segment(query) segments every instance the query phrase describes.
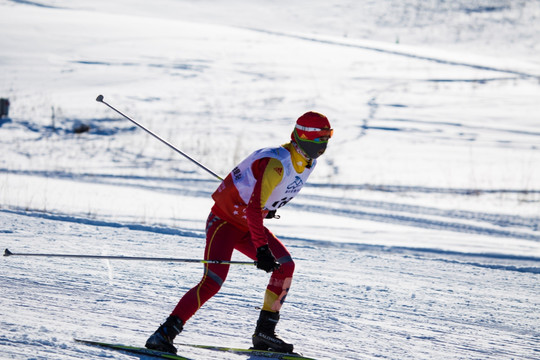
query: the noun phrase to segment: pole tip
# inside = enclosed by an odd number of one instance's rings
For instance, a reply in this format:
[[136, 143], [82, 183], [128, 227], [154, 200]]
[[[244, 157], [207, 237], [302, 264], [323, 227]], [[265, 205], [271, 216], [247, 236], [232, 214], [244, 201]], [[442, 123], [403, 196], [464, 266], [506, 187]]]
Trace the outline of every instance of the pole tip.
[[104, 97], [102, 96], [104, 95], [98, 95], [96, 99], [97, 102], [103, 102]]
[[10, 250], [6, 248], [4, 252], [4, 255], [2, 256], [9, 256], [14, 254], [10, 251]]

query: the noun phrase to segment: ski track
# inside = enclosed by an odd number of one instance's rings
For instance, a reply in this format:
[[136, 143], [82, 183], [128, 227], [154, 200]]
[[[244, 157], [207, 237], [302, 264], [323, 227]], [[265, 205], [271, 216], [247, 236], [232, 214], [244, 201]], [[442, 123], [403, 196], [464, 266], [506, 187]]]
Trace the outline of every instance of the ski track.
[[[347, 243], [293, 237], [284, 235], [279, 237], [297, 243], [297, 246], [315, 246], [319, 247], [349, 249], [363, 252], [368, 251], [408, 254], [441, 255], [451, 258], [438, 260], [458, 263], [461, 261], [450, 259], [456, 257], [494, 259], [524, 261], [540, 262], [540, 258], [535, 256], [513, 255], [506, 254], [468, 253], [431, 248], [395, 246], [387, 246], [367, 244]], [[4, 209], [0, 213], [10, 214], [77, 224], [81, 224], [90, 225], [98, 227], [106, 227], [124, 229], [166, 235], [199, 238], [205, 238], [204, 231], [196, 229], [183, 229], [174, 227], [137, 224], [86, 218], [79, 216], [32, 211], [11, 209], [12, 210]], [[540, 273], [540, 268], [536, 267], [521, 267], [487, 264], [483, 264], [467, 261], [462, 261], [463, 264], [505, 270], [536, 273]], [[13, 234], [14, 230], [0, 230], [0, 233]]]
[[507, 69], [493, 66], [456, 61], [445, 59], [441, 57], [427, 56], [423, 56], [416, 53], [393, 50], [381, 47], [365, 45], [360, 43], [346, 42], [340, 41], [333, 39], [325, 39], [322, 37], [317, 37], [306, 35], [296, 34], [252, 28], [245, 28], [252, 31], [282, 37], [293, 38], [313, 42], [326, 44], [334, 46], [355, 48], [392, 55], [426, 61], [444, 65], [463, 67], [486, 71], [503, 73], [515, 75], [521, 78], [527, 78], [540, 79], [540, 75], [512, 69]]
[[[461, 254], [437, 253], [430, 257], [421, 252], [369, 247], [352, 251], [350, 247], [331, 246], [320, 252], [321, 243], [307, 239], [283, 239], [289, 244], [297, 263], [294, 288], [283, 311], [282, 336], [294, 340], [307, 355], [323, 358], [363, 359], [372, 358], [394, 359], [397, 351], [402, 359], [431, 358], [481, 358], [490, 359], [513, 357], [519, 352], [521, 359], [535, 359], [538, 336], [537, 287], [530, 277], [539, 277], [538, 272], [505, 271], [511, 267], [479, 266]], [[2, 260], [5, 270], [0, 291], [8, 306], [2, 309], [1, 326], [7, 332], [0, 337], [0, 349], [17, 357], [25, 354], [16, 351], [17, 345], [32, 345], [37, 359], [102, 357], [127, 358], [131, 357], [72, 344], [71, 337], [95, 338], [124, 343], [141, 343], [166, 313], [164, 303], [174, 304], [180, 294], [198, 281], [202, 273], [200, 266], [142, 263], [135, 266], [122, 261], [89, 261], [7, 258]], [[130, 224], [96, 222], [72, 217], [55, 216], [3, 210], [5, 234], [14, 247], [29, 246], [20, 225], [38, 223], [47, 230], [41, 242], [43, 248], [64, 246], [69, 251], [80, 251], [81, 245], [93, 253], [107, 243], [107, 252], [120, 251], [129, 243], [133, 252], [149, 249], [165, 252], [180, 248], [186, 252], [202, 253], [202, 237], [150, 227], [130, 228]], [[234, 346], [245, 346], [257, 314], [253, 306], [260, 305], [265, 276], [245, 268], [233, 268], [223, 288], [187, 326], [182, 336], [185, 342], [219, 343]], [[354, 347], [341, 340], [344, 331], [358, 340]], [[79, 240], [74, 244], [71, 235], [65, 233], [66, 223], [79, 234]], [[225, 305], [230, 312], [228, 323], [223, 323], [219, 315]], [[305, 338], [302, 333], [319, 333], [325, 328], [325, 338]], [[27, 271], [38, 271], [47, 275], [40, 278], [28, 277]], [[525, 259], [504, 259], [518, 268]], [[15, 306], [16, 318], [5, 313]], [[216, 358], [235, 358], [215, 353]], [[133, 250], [133, 238], [137, 238], [138, 246]], [[85, 242], [84, 237], [94, 237], [93, 242]], [[452, 283], [443, 280], [452, 273]], [[244, 287], [246, 282], [253, 284], [249, 290]], [[61, 331], [65, 322], [72, 325]], [[325, 288], [313, 293], [312, 288]], [[17, 324], [26, 323], [24, 330]], [[141, 274], [140, 267], [148, 271]], [[75, 323], [78, 330], [72, 333]]]
[[[296, 209], [319, 213], [350, 217], [357, 219], [409, 226], [426, 229], [431, 229], [460, 232], [463, 233], [494, 236], [499, 237], [512, 238], [536, 241], [540, 241], [540, 235], [508, 230], [503, 230], [458, 222], [454, 222], [436, 219], [431, 219], [420, 217], [395, 214], [385, 214], [355, 210], [331, 208], [327, 206], [300, 204], [296, 203], [289, 206]], [[534, 224], [534, 231], [539, 225]]]
[[358, 206], [396, 212], [403, 212], [416, 214], [437, 216], [441, 217], [465, 220], [471, 220], [490, 223], [502, 227], [520, 227], [527, 228], [534, 231], [538, 231], [540, 224], [540, 218], [532, 217], [525, 217], [513, 215], [477, 212], [461, 210], [444, 210], [431, 207], [419, 206], [380, 201], [375, 201], [347, 198], [338, 198], [325, 196], [311, 195], [306, 195], [302, 198], [319, 201], [327, 203], [342, 204]]
[[[433, 248], [429, 249], [345, 243], [282, 236], [296, 258], [297, 268], [293, 291], [289, 296], [280, 327], [282, 336], [298, 344], [306, 355], [322, 358], [365, 359], [377, 358], [394, 359], [397, 353], [401, 359], [436, 358], [472, 358], [497, 359], [518, 356], [522, 359], [534, 359], [537, 354], [538, 314], [537, 281], [540, 271], [540, 259], [533, 256], [461, 253]], [[3, 314], [1, 324], [7, 334], [0, 337], [0, 349], [16, 358], [24, 356], [16, 345], [33, 346], [36, 359], [106, 357], [128, 359], [133, 357], [72, 344], [72, 337], [97, 339], [130, 344], [141, 344], [183, 293], [197, 282], [201, 275], [200, 267], [188, 265], [153, 265], [145, 263], [130, 265], [120, 261], [83, 262], [70, 260], [23, 259], [7, 258], [2, 260], [7, 271], [2, 279], [1, 294], [8, 305], [3, 311], [16, 307], [17, 320]], [[34, 248], [30, 237], [41, 236], [40, 248], [55, 248], [67, 253], [88, 252], [92, 254], [125, 252], [129, 245], [131, 255], [150, 254], [202, 253], [203, 229], [197, 230], [95, 219], [76, 215], [25, 211], [21, 209], [2, 209], [2, 234], [14, 251]], [[224, 287], [186, 327], [182, 340], [186, 342], [203, 343], [245, 347], [255, 320], [265, 282], [261, 275], [243, 268], [233, 268]], [[473, 212], [459, 212], [388, 202], [349, 199], [343, 203], [344, 209], [335, 208], [342, 197], [305, 194], [290, 205], [302, 211], [323, 211], [323, 207], [304, 202], [323, 202], [330, 205], [328, 212], [335, 216], [367, 216], [359, 208], [371, 208], [388, 213], [385, 217], [370, 220], [396, 222], [394, 213], [404, 212], [421, 224], [423, 215], [462, 220], [471, 218], [497, 226], [530, 227], [534, 220], [523, 217]], [[208, 181], [187, 180], [178, 188], [174, 179], [113, 176], [74, 175], [68, 173], [24, 172], [24, 175], [66, 177], [76, 181], [95, 181], [124, 186], [127, 180], [133, 188], [149, 189], [148, 181], [170, 185], [165, 189], [152, 184], [153, 191], [168, 191], [196, 197], [208, 196]], [[455, 231], [458, 223], [442, 221], [437, 229]], [[46, 231], [35, 235], [27, 234], [22, 229], [36, 227], [35, 222]], [[341, 339], [343, 331], [358, 340], [354, 347]], [[230, 320], [226, 325], [219, 319], [224, 306], [228, 308]], [[325, 329], [324, 339], [305, 337], [301, 333], [320, 333], [320, 329]], [[241, 359], [229, 354], [211, 354], [216, 359]], [[35, 271], [48, 275], [42, 278], [27, 277], [26, 273]], [[17, 323], [31, 324], [38, 313], [39, 324], [20, 327]], [[443, 280], [452, 273], [452, 283]], [[194, 359], [206, 355], [193, 352]], [[509, 231], [498, 235], [515, 236]], [[491, 228], [480, 230], [490, 235]], [[71, 233], [79, 234], [75, 242]], [[312, 292], [315, 287], [325, 291]], [[249, 291], [243, 286], [251, 283]], [[148, 270], [141, 274], [141, 266]], [[81, 318], [81, 313], [92, 314]]]
[[[324, 359], [536, 359], [540, 354], [540, 296], [540, 257], [536, 254], [479, 253], [447, 250], [434, 246], [394, 246], [326, 240], [313, 231], [302, 237], [277, 235], [287, 244], [296, 262], [295, 280], [282, 312], [279, 333], [292, 342], [306, 355]], [[140, 345], [166, 317], [180, 296], [200, 281], [203, 267], [190, 264], [34, 258], [12, 256], [0, 262], [0, 357], [15, 359], [147, 359], [73, 343], [73, 337]], [[520, 127], [508, 129], [450, 120], [442, 114], [441, 121], [428, 121], [420, 117], [378, 115], [383, 108], [408, 108], [407, 102], [383, 102], [383, 94], [390, 97], [403, 84], [476, 84], [537, 81], [540, 77], [532, 71], [400, 51], [396, 47], [245, 27], [250, 32], [326, 45], [330, 48], [351, 48], [455, 68], [481, 71], [461, 78], [438, 76], [429, 70], [417, 78], [392, 80], [354, 76], [347, 79], [359, 82], [374, 80], [365, 93], [376, 94], [366, 100], [367, 115], [348, 129], [356, 135], [343, 143], [375, 133], [399, 133], [428, 140], [442, 140], [465, 147], [487, 132], [487, 139], [480, 139], [481, 145], [503, 144], [513, 149], [538, 149], [539, 132]], [[304, 193], [287, 206], [294, 211], [401, 226], [413, 229], [458, 234], [463, 238], [479, 236], [540, 242], [538, 217], [479, 211], [447, 209], [388, 201], [343, 197], [343, 191], [354, 190], [372, 193], [468, 196], [488, 194], [513, 194], [537, 198], [540, 189], [484, 188], [453, 188], [383, 184], [339, 184], [309, 183]], [[171, 256], [203, 256], [204, 229], [140, 223], [134, 216], [133, 221], [11, 206], [0, 208], [0, 236], [4, 245], [15, 252], [44, 252]], [[268, 276], [247, 267], [233, 267], [222, 289], [186, 325], [180, 341], [242, 347], [249, 346]], [[29, 119], [0, 119], [1, 130], [25, 131], [23, 136], [1, 142], [17, 148], [13, 152], [25, 158], [55, 158], [48, 153], [62, 153], [65, 144], [73, 145], [73, 128], [83, 122], [91, 125], [89, 142], [106, 137], [113, 139], [134, 133], [137, 128], [121, 120], [101, 117], [86, 119], [68, 118], [51, 127]], [[217, 181], [199, 179], [196, 170], [179, 170], [170, 164], [178, 178], [97, 173], [2, 168], [0, 174], [108, 185], [199, 199], [210, 198]], [[155, 68], [183, 79], [196, 77], [213, 68], [209, 59], [179, 61], [104, 61], [75, 54], [68, 66], [142, 69]], [[147, 169], [170, 162], [170, 158], [147, 155], [124, 146], [105, 150], [115, 164]], [[276, 83], [288, 75], [241, 68], [237, 75], [248, 75], [253, 82], [264, 80]], [[242, 356], [180, 348], [182, 355], [195, 358], [246, 359]], [[53, 10], [63, 8], [24, 0], [11, 0], [13, 4]], [[80, 145], [87, 156], [102, 155], [102, 147]], [[160, 99], [134, 96], [127, 97], [136, 102]], [[429, 90], [423, 87], [416, 96], [425, 96]], [[314, 195], [311, 190], [323, 190], [325, 195]], [[469, 11], [498, 10], [494, 7]], [[250, 115], [234, 114], [248, 120]]]
[[[166, 177], [127, 175], [110, 174], [100, 173], [75, 173], [58, 170], [53, 171], [47, 170], [20, 170], [0, 168], [0, 173], [10, 174], [35, 176], [49, 178], [67, 179], [79, 181], [96, 181], [109, 184], [124, 185], [123, 180], [143, 181], [179, 184], [175, 189], [179, 192], [183, 191], [181, 187], [201, 185], [212, 188], [217, 186], [218, 181], [199, 178]], [[307, 188], [330, 189], [359, 190], [366, 190], [379, 192], [398, 193], [448, 194], [465, 196], [487, 194], [540, 194], [540, 189], [505, 189], [451, 188], [419, 186], [394, 185], [384, 184], [357, 184], [323, 183], [311, 182], [304, 185]], [[351, 200], [344, 198], [335, 198], [336, 201], [352, 201], [357, 202], [361, 200]], [[200, 196], [206, 196], [211, 192], [207, 191], [202, 191]], [[189, 171], [190, 175], [196, 172]], [[145, 186], [136, 184], [133, 186]], [[161, 186], [155, 189], [161, 189]]]
[[[301, 194], [299, 200], [289, 205], [296, 209], [366, 220], [425, 228], [522, 239], [540, 241], [540, 237], [537, 233], [540, 225], [540, 218], [534, 217], [525, 217], [514, 215], [457, 210], [444, 210], [431, 207], [401, 204], [393, 202], [365, 200], [350, 198]], [[36, 171], [0, 169], [0, 173], [4, 173], [73, 180], [83, 182], [108, 184], [194, 197], [210, 197], [217, 182], [208, 180], [155, 177], [123, 176], [104, 174], [76, 174], [65, 172]], [[385, 191], [400, 191], [408, 192], [412, 191], [446, 193], [467, 195], [473, 190], [457, 189], [441, 189], [396, 187], [386, 186], [379, 186]], [[535, 190], [506, 190], [477, 190], [476, 193], [513, 193], [534, 194], [540, 192]], [[445, 219], [452, 219], [491, 224], [499, 228], [492, 228], [444, 220], [422, 217], [418, 215], [423, 215]], [[374, 189], [369, 186], [339, 185], [327, 185], [326, 188], [335, 188]], [[531, 229], [532, 233], [527, 233], [511, 230], [505, 228]], [[303, 199], [324, 203], [324, 206], [304, 202]], [[354, 208], [373, 208], [380, 212], [370, 212]], [[324, 187], [319, 184], [307, 184], [306, 187]], [[147, 181], [156, 185], [146, 185]], [[402, 215], [397, 213], [406, 213], [411, 215]], [[165, 182], [173, 185], [165, 186]], [[202, 190], [208, 188], [213, 190]], [[347, 204], [347, 208], [342, 207]]]

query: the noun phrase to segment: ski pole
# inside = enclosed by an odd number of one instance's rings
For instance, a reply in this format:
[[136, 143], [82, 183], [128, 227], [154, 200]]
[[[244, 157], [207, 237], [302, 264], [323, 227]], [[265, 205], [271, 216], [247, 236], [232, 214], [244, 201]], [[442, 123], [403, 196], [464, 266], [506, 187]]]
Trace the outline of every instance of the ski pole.
[[78, 258], [99, 259], [124, 260], [156, 261], [171, 262], [201, 263], [206, 264], [242, 265], [255, 265], [255, 261], [247, 262], [237, 261], [215, 260], [192, 259], [170, 258], [141, 257], [117, 256], [95, 255], [73, 254], [56, 254], [34, 253], [14, 253], [7, 249], [6, 248], [3, 256], [21, 256], [44, 257]]
[[194, 159], [174, 146], [143, 126], [135, 121], [112, 106], [103, 100], [104, 99], [103, 95], [97, 95], [96, 101], [104, 104], [114, 111], [133, 123], [157, 139], [175, 151], [188, 159], [197, 165], [205, 170], [209, 173], [216, 178], [221, 181], [224, 179], [211, 170]]

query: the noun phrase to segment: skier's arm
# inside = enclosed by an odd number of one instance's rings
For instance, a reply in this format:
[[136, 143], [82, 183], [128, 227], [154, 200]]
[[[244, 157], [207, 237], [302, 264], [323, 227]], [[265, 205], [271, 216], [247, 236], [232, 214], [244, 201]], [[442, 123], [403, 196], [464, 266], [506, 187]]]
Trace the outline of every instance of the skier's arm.
[[252, 167], [253, 173], [256, 179], [256, 184], [246, 210], [247, 221], [252, 241], [257, 249], [267, 243], [263, 222], [263, 220], [266, 214], [263, 210], [265, 204], [276, 186], [281, 182], [283, 175], [283, 166], [279, 160], [272, 158], [262, 158], [253, 163]]

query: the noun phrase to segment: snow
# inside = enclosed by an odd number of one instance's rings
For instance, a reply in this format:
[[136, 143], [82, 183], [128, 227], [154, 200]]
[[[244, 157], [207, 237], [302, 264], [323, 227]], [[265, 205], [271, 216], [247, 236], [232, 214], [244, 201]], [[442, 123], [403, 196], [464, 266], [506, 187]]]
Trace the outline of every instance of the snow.
[[[222, 176], [254, 149], [286, 143], [296, 117], [311, 109], [328, 115], [336, 134], [302, 193], [278, 212], [282, 217], [265, 223], [288, 246], [296, 262], [295, 278], [278, 327], [279, 334], [307, 356], [323, 359], [537, 359], [540, 353], [540, 132], [539, 128], [540, 40], [539, 1], [368, 1], [203, 1], [177, 0], [133, 1], [0, 0], [0, 97], [10, 99], [10, 118], [0, 118], [0, 245], [16, 253], [44, 253], [203, 258], [205, 221], [212, 203], [210, 196], [220, 182], [94, 99], [99, 96]], [[142, 358], [74, 343], [74, 337], [140, 346], [170, 312], [181, 296], [201, 279], [201, 264], [13, 256], [0, 260], [0, 359], [125, 359]], [[223, 288], [186, 325], [177, 342], [249, 347], [268, 275], [249, 266], [233, 266]], [[182, 354], [197, 359], [241, 359], [245, 356], [181, 348]], [[73, 130], [80, 124], [90, 125], [90, 131], [76, 135]], [[233, 260], [247, 260], [240, 253]]]

